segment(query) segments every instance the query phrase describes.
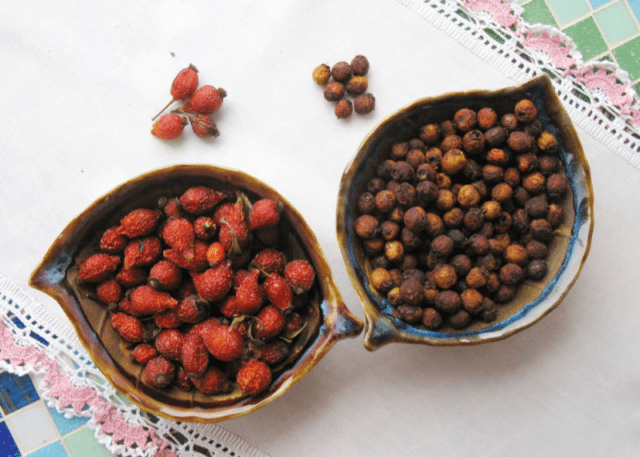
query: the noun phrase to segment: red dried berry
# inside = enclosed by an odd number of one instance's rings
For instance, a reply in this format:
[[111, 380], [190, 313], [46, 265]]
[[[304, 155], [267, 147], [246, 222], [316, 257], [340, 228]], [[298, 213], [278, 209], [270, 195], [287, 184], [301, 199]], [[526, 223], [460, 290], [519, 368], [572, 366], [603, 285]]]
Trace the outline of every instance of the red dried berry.
[[97, 285], [96, 289], [96, 293], [99, 300], [105, 304], [110, 305], [118, 302], [122, 295], [122, 287], [115, 279], [111, 279]]
[[299, 294], [309, 291], [313, 284], [315, 277], [315, 270], [308, 260], [298, 259], [290, 262], [285, 266], [284, 276], [295, 293]]
[[210, 305], [208, 301], [202, 299], [195, 294], [191, 294], [181, 300], [176, 310], [178, 315], [183, 322], [193, 324], [200, 322], [207, 318], [210, 312]]
[[157, 327], [163, 329], [171, 329], [178, 328], [183, 322], [178, 314], [176, 309], [171, 309], [154, 315], [154, 321]]
[[180, 361], [184, 339], [184, 335], [179, 330], [173, 329], [165, 329], [158, 334], [155, 340], [155, 344], [156, 348], [161, 355], [171, 360], [176, 361]]
[[147, 280], [148, 274], [146, 270], [142, 268], [123, 268], [118, 272], [116, 276], [116, 280], [123, 286], [128, 288], [137, 286], [146, 282]]
[[198, 71], [194, 65], [190, 64], [188, 67], [180, 71], [172, 83], [170, 92], [174, 101], [184, 101], [191, 97], [196, 90], [199, 84]]
[[271, 383], [272, 379], [272, 373], [270, 368], [265, 362], [253, 359], [242, 364], [236, 376], [236, 380], [238, 385], [243, 392], [248, 395], [255, 395], [267, 389]]
[[150, 360], [158, 355], [157, 351], [154, 346], [147, 343], [139, 343], [134, 349], [132, 353], [133, 359], [139, 363], [144, 364]]
[[191, 273], [194, 285], [199, 296], [203, 299], [209, 301], [217, 301], [223, 299], [232, 287], [233, 270], [229, 261], [227, 261], [217, 266], [200, 273], [196, 272]]
[[132, 268], [151, 265], [153, 263], [159, 258], [162, 252], [162, 246], [160, 240], [154, 236], [149, 236], [133, 240], [127, 245], [124, 251], [124, 268]]
[[194, 228], [191, 222], [184, 218], [170, 218], [162, 228], [161, 237], [171, 248], [183, 253], [193, 256], [193, 247], [195, 239], [195, 233]]
[[103, 234], [100, 241], [100, 249], [106, 253], [112, 254], [116, 254], [122, 252], [125, 248], [129, 242], [128, 238], [120, 233], [118, 226], [114, 226], [107, 229]]
[[189, 67], [182, 69], [173, 80], [170, 91], [172, 99], [152, 120], [153, 120], [157, 117], [175, 101], [186, 101], [196, 90], [199, 83], [198, 71], [194, 65], [190, 64]]
[[162, 140], [174, 140], [178, 138], [182, 135], [184, 128], [187, 124], [188, 121], [182, 116], [172, 113], [168, 113], [160, 117], [152, 126], [151, 133], [158, 138]]
[[269, 365], [276, 365], [282, 363], [287, 360], [287, 359], [291, 353], [291, 347], [286, 342], [281, 339], [276, 339], [255, 350], [256, 357]]
[[131, 307], [131, 314], [135, 316], [141, 316], [161, 313], [167, 310], [177, 307], [178, 301], [166, 292], [159, 291], [147, 285], [141, 285], [134, 289], [129, 296]]
[[227, 94], [225, 90], [221, 88], [216, 88], [210, 85], [204, 85], [197, 90], [192, 96], [188, 103], [182, 108], [182, 111], [187, 112], [203, 114], [210, 114], [219, 110], [223, 103], [224, 98]]
[[263, 286], [267, 297], [270, 302], [281, 310], [285, 310], [290, 309], [293, 305], [293, 292], [288, 282], [278, 273], [274, 272], [269, 275], [264, 282]]
[[198, 239], [205, 241], [211, 239], [216, 232], [217, 226], [215, 222], [211, 217], [205, 216], [201, 216], [196, 219], [193, 224], [195, 235]]
[[229, 295], [219, 304], [219, 309], [223, 316], [230, 318], [238, 317], [242, 314], [239, 307], [238, 308], [237, 300], [235, 295]]
[[252, 329], [252, 334], [254, 337], [266, 340], [273, 338], [282, 332], [282, 331], [285, 326], [285, 318], [283, 312], [278, 308], [272, 305], [268, 305], [261, 309], [253, 322]]
[[286, 263], [286, 258], [283, 252], [271, 248], [267, 248], [257, 253], [250, 263], [266, 275], [276, 272], [281, 274]]
[[191, 390], [193, 386], [193, 383], [189, 374], [182, 365], [178, 365], [176, 376], [173, 382], [176, 386], [182, 390], [187, 392]]
[[209, 365], [209, 353], [203, 339], [198, 330], [192, 330], [185, 335], [180, 356], [180, 360], [188, 373], [197, 376], [199, 376], [203, 374]]
[[174, 217], [178, 218], [186, 216], [179, 202], [178, 198], [171, 198], [171, 199], [164, 201], [161, 205], [162, 210], [165, 215], [170, 218]]
[[223, 371], [216, 367], [211, 366], [199, 377], [192, 377], [193, 384], [197, 389], [203, 393], [211, 395], [221, 393], [226, 391], [230, 388], [230, 384]]
[[283, 208], [282, 203], [268, 198], [264, 198], [253, 203], [249, 216], [249, 230], [256, 230], [276, 226], [280, 219], [280, 214]]
[[139, 342], [143, 340], [144, 336], [144, 327], [140, 320], [135, 317], [122, 312], [111, 313], [111, 323], [113, 327], [124, 340], [131, 342]]
[[252, 270], [244, 279], [236, 291], [236, 299], [238, 308], [241, 314], [253, 314], [259, 310], [264, 302], [264, 289], [258, 281], [260, 273], [258, 270]]
[[209, 265], [206, 257], [208, 248], [207, 244], [201, 241], [196, 241], [192, 250], [185, 252], [172, 249], [165, 250], [163, 253], [164, 258], [175, 263], [179, 267], [194, 272], [200, 272], [205, 270]]
[[144, 208], [140, 208], [132, 211], [126, 215], [121, 219], [118, 231], [120, 234], [128, 236], [129, 238], [140, 237], [148, 235], [156, 228], [161, 216], [160, 212]]
[[241, 358], [244, 352], [244, 346], [245, 340], [238, 330], [227, 325], [222, 325], [212, 320], [208, 320], [203, 323], [199, 327], [201, 335], [209, 353], [215, 358], [223, 362], [227, 362]]
[[120, 257], [104, 253], [97, 253], [87, 258], [82, 264], [78, 272], [78, 278], [82, 281], [88, 283], [98, 283], [104, 281], [116, 271], [121, 262]]
[[214, 138], [219, 137], [220, 133], [215, 123], [209, 115], [203, 114], [198, 114], [194, 115], [188, 115], [188, 119], [193, 131], [198, 137], [203, 138]]
[[175, 290], [180, 286], [182, 279], [182, 270], [174, 263], [168, 260], [160, 260], [152, 266], [149, 272], [148, 285], [156, 289], [168, 291]]
[[207, 249], [206, 257], [208, 262], [211, 267], [214, 267], [222, 263], [227, 258], [226, 254], [226, 250], [222, 244], [222, 243], [216, 241], [216, 242], [211, 243]]
[[144, 374], [147, 381], [151, 386], [162, 389], [170, 385], [176, 377], [176, 368], [174, 364], [163, 356], [157, 356], [149, 361], [145, 367]]
[[182, 208], [189, 213], [196, 215], [201, 215], [212, 210], [216, 205], [226, 198], [226, 194], [219, 192], [207, 187], [199, 186], [187, 189], [179, 198], [179, 202]]

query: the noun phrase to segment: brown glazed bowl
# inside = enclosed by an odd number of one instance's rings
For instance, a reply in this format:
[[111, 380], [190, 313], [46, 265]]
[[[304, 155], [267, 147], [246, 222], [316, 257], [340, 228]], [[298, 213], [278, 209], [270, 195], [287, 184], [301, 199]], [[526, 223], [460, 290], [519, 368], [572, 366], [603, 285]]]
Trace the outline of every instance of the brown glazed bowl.
[[[330, 348], [342, 338], [359, 336], [364, 324], [348, 311], [333, 281], [330, 270], [315, 236], [302, 217], [285, 199], [269, 186], [242, 172], [205, 165], [179, 165], [150, 172], [124, 183], [97, 201], [71, 222], [53, 244], [31, 278], [31, 285], [56, 299], [71, 321], [92, 359], [116, 389], [142, 408], [154, 414], [177, 421], [216, 422], [247, 414], [277, 399], [313, 368]], [[281, 246], [288, 258], [307, 258], [316, 269], [316, 282], [309, 295], [313, 312], [309, 313], [304, 331], [295, 338], [291, 357], [279, 367], [269, 388], [254, 396], [243, 396], [237, 387], [232, 392], [221, 395], [206, 395], [194, 390], [186, 392], [174, 387], [163, 390], [153, 388], [142, 380], [143, 366], [132, 361], [131, 354], [109, 322], [110, 318], [106, 308], [93, 299], [90, 291], [75, 280], [79, 262], [95, 252], [100, 237], [106, 228], [117, 224], [121, 217], [132, 210], [141, 207], [154, 208], [161, 197], [180, 196], [188, 187], [207, 186], [220, 191], [243, 191], [252, 202], [259, 197], [272, 198], [283, 203], [284, 208], [281, 214], [281, 235], [287, 240]]]
[[[589, 166], [576, 132], [555, 91], [550, 79], [545, 75], [536, 78], [520, 86], [494, 91], [473, 91], [445, 94], [437, 97], [421, 99], [395, 113], [383, 121], [364, 139], [351, 163], [346, 167], [341, 182], [337, 207], [337, 236], [350, 278], [358, 294], [365, 312], [365, 330], [364, 345], [370, 351], [392, 342], [415, 343], [439, 346], [452, 345], [470, 345], [503, 339], [534, 324], [558, 305], [574, 283], [589, 252], [593, 228], [593, 193]], [[410, 325], [391, 315], [393, 310], [388, 300], [374, 289], [369, 281], [370, 265], [354, 230], [354, 222], [358, 216], [357, 201], [369, 179], [375, 176], [377, 164], [389, 157], [390, 145], [416, 137], [422, 125], [450, 120], [457, 110], [466, 107], [476, 110], [491, 105], [500, 115], [512, 111], [515, 103], [523, 97], [533, 101], [538, 109], [538, 117], [557, 138], [560, 146], [559, 154], [570, 182], [570, 193], [563, 200], [565, 215], [564, 223], [556, 229], [547, 260], [549, 269], [544, 279], [535, 282], [525, 281], [515, 299], [506, 305], [499, 305], [497, 319], [490, 323], [477, 322], [462, 330], [454, 330], [449, 327], [435, 330]]]

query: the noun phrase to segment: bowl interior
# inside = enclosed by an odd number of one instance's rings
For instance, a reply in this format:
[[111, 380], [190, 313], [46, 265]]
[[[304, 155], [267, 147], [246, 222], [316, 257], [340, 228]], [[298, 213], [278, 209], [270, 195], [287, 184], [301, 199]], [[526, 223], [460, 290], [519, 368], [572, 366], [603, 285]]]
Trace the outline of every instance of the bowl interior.
[[[592, 229], [593, 202], [591, 180], [587, 161], [574, 128], [556, 95], [550, 80], [545, 76], [537, 78], [522, 86], [495, 91], [475, 91], [448, 94], [438, 97], [419, 100], [388, 118], [373, 130], [361, 145], [354, 159], [346, 168], [341, 184], [338, 205], [338, 236], [342, 252], [352, 281], [361, 299], [367, 321], [364, 345], [370, 350], [394, 341], [423, 343], [436, 345], [455, 344], [471, 344], [503, 338], [532, 324], [556, 306], [574, 281], [588, 252]], [[538, 117], [549, 131], [557, 137], [560, 147], [560, 156], [571, 184], [571, 191], [562, 201], [565, 217], [564, 221], [556, 230], [548, 259], [549, 272], [543, 281], [525, 281], [515, 299], [506, 305], [500, 305], [498, 319], [491, 323], [475, 322], [464, 330], [445, 329], [434, 331], [412, 326], [392, 316], [392, 307], [386, 298], [380, 295], [369, 282], [370, 265], [354, 230], [354, 223], [358, 215], [357, 202], [368, 181], [375, 176], [377, 164], [388, 158], [392, 143], [417, 137], [420, 126], [431, 123], [438, 123], [451, 118], [461, 108], [479, 109], [486, 106], [494, 107], [499, 116], [512, 111], [515, 103], [523, 98], [531, 99], [538, 108]]]
[[[294, 382], [307, 373], [337, 338], [356, 335], [362, 329], [345, 308], [331, 278], [331, 274], [313, 234], [302, 218], [291, 205], [271, 188], [242, 172], [206, 166], [178, 166], [149, 173], [126, 183], [96, 202], [71, 223], [48, 252], [43, 262], [32, 276], [32, 285], [48, 293], [56, 298], [70, 318], [94, 361], [118, 390], [147, 410], [174, 419], [200, 421], [215, 421], [246, 413], [278, 397]], [[309, 312], [305, 313], [306, 324], [301, 334], [296, 337], [289, 360], [274, 368], [274, 380], [269, 389], [253, 397], [244, 397], [239, 389], [223, 395], [205, 395], [194, 389], [186, 392], [176, 387], [157, 389], [143, 382], [143, 366], [132, 361], [130, 349], [112, 327], [107, 309], [96, 300], [90, 287], [81, 285], [76, 279], [78, 269], [84, 259], [97, 252], [101, 235], [106, 228], [115, 225], [129, 211], [140, 207], [155, 208], [161, 198], [180, 196], [187, 188], [200, 185], [231, 193], [240, 190], [252, 201], [265, 197], [283, 202], [279, 247], [289, 259], [305, 258], [312, 262], [317, 272], [315, 285], [309, 293]], [[348, 327], [342, 333], [336, 332], [326, 317], [332, 310], [343, 317]]]

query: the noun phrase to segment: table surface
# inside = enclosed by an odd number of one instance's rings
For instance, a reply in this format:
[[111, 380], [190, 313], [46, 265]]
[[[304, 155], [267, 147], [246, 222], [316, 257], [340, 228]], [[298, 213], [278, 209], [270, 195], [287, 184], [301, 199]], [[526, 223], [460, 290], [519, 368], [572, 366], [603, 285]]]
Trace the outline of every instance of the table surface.
[[[69, 1], [44, 4], [32, 1], [2, 8], [0, 58], [8, 64], [0, 77], [4, 91], [0, 136], [3, 162], [0, 174], [4, 213], [0, 221], [0, 270], [64, 322], [67, 318], [53, 299], [28, 287], [29, 276], [60, 231], [92, 202], [126, 180], [153, 169], [180, 163], [212, 164], [243, 170], [275, 188], [297, 208], [316, 234], [346, 305], [361, 319], [364, 314], [350, 281], [335, 236], [335, 206], [341, 174], [363, 139], [382, 119], [418, 98], [467, 89], [496, 89], [517, 83], [401, 2], [391, 0], [303, 2], [284, 0], [277, 2], [111, 2], [106, 4]], [[503, 341], [472, 347], [437, 348], [418, 345], [390, 345], [372, 353], [364, 349], [361, 337], [339, 342], [312, 371], [279, 400], [249, 415], [218, 424], [271, 456], [370, 455], [437, 456], [637, 455], [640, 448], [640, 349], [637, 334], [640, 304], [634, 289], [640, 251], [638, 203], [640, 172], [583, 128], [576, 127], [592, 168], [596, 221], [591, 254], [577, 282], [559, 308], [532, 327]], [[14, 455], [66, 456], [107, 455], [82, 419], [67, 420], [45, 405], [29, 378], [4, 373], [0, 375], [0, 440], [17, 442]], [[205, 141], [188, 134], [175, 143], [161, 142], [149, 134], [151, 118], [169, 99], [169, 85], [176, 73], [191, 62], [199, 68], [201, 83], [224, 87], [229, 94], [215, 119], [222, 136]], [[356, 54], [367, 55], [371, 63], [370, 90], [376, 97], [376, 111], [339, 122], [310, 76], [315, 65], [351, 59]], [[638, 43], [638, 11], [634, 2], [591, 2], [585, 14], [597, 17], [608, 6], [623, 5], [636, 15], [629, 18], [636, 31], [621, 43]], [[556, 2], [519, 1], [531, 19], [543, 2], [551, 12]], [[608, 49], [590, 57], [616, 56], [617, 41], [607, 41], [606, 30], [599, 26]], [[26, 424], [36, 421], [46, 426], [41, 437], [34, 441]], [[579, 19], [560, 20], [556, 10], [551, 16], [559, 27], [567, 28]], [[631, 63], [628, 71], [637, 88], [639, 75]]]

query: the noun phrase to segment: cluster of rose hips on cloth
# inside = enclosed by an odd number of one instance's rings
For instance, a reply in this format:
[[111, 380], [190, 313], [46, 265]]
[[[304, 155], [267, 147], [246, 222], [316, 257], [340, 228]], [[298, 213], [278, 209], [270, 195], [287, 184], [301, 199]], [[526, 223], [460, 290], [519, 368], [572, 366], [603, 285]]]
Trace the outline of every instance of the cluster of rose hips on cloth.
[[84, 286], [95, 287], [95, 298], [108, 308], [111, 323], [136, 362], [144, 365], [144, 380], [153, 387], [166, 388], [173, 385], [188, 391], [194, 387], [205, 394], [223, 394], [234, 390], [234, 381], [244, 395], [254, 395], [268, 388], [276, 370], [288, 363], [295, 340], [305, 328], [305, 317], [313, 311], [308, 298], [316, 276], [312, 263], [302, 258], [288, 259], [280, 248], [282, 204], [275, 200], [264, 197], [253, 202], [242, 192], [221, 192], [208, 187], [190, 187], [179, 196], [161, 199], [159, 208], [138, 208], [129, 212], [101, 235], [98, 252], [78, 263], [77, 280]]
[[194, 133], [200, 138], [219, 137], [219, 131], [210, 114], [217, 112], [222, 106], [224, 97], [227, 95], [224, 89], [208, 85], [198, 88], [199, 82], [198, 71], [195, 66], [191, 65], [180, 71], [173, 81], [170, 92], [172, 99], [152, 120], [156, 120], [173, 102], [187, 102], [182, 106], [162, 116], [152, 125], [151, 134], [163, 140], [174, 140], [181, 136], [186, 125], [190, 124]]

